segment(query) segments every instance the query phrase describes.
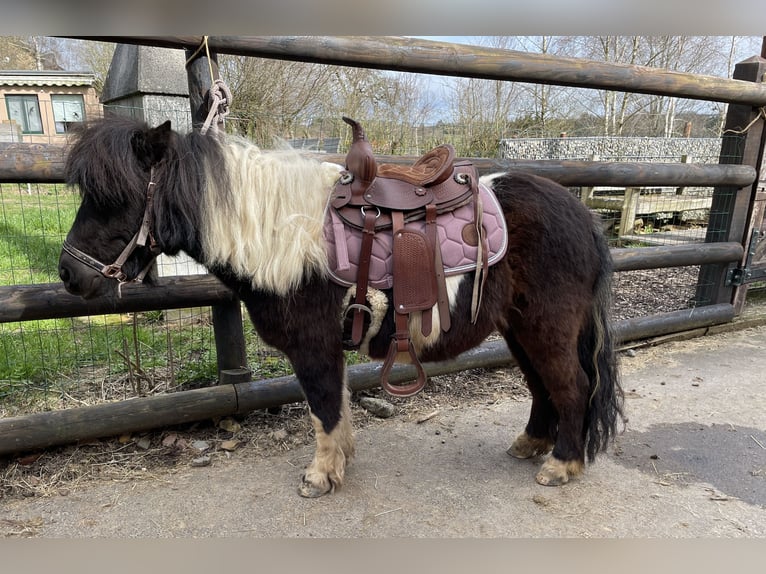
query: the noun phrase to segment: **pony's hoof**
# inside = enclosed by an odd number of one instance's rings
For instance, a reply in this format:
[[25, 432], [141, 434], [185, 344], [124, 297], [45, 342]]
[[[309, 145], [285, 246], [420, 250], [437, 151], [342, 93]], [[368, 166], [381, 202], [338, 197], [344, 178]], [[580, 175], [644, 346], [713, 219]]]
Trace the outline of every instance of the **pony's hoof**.
[[562, 474], [555, 474], [550, 472], [546, 472], [543, 468], [536, 476], [536, 480], [538, 484], [545, 486], [559, 486], [565, 484], [569, 481], [569, 477], [566, 473]]
[[308, 479], [306, 475], [303, 475], [299, 489], [300, 496], [307, 498], [317, 498], [329, 493], [334, 492], [334, 484], [327, 476], [321, 477], [318, 474], [313, 476], [314, 480]]
[[567, 483], [572, 477], [577, 476], [582, 473], [582, 463], [576, 460], [567, 462], [551, 457], [542, 466], [536, 477], [537, 483], [544, 486], [559, 486]]
[[551, 450], [553, 445], [549, 440], [542, 438], [532, 438], [525, 432], [518, 436], [506, 453], [518, 459], [526, 459], [547, 454]]

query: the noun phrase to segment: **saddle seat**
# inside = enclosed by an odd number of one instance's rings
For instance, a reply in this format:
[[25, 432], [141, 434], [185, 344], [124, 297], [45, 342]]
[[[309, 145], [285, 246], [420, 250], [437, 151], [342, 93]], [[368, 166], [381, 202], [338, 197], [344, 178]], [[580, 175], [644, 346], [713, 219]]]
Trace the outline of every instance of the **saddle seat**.
[[[346, 206], [359, 207], [377, 207], [383, 210], [395, 210], [405, 212], [422, 209], [429, 204], [435, 204], [440, 212], [455, 208], [457, 203], [465, 203], [470, 197], [470, 188], [465, 185], [467, 180], [459, 181], [452, 179], [456, 165], [470, 166], [470, 163], [456, 164], [454, 148], [449, 143], [438, 146], [425, 154], [412, 165], [378, 164], [360, 125], [352, 119], [344, 117], [344, 121], [353, 127], [353, 138], [346, 160], [346, 172], [333, 193], [332, 205], [338, 210]], [[424, 215], [422, 210], [418, 215]]]
[[[343, 116], [343, 121], [351, 126], [353, 137], [346, 159], [346, 167], [332, 191], [330, 202], [332, 214], [346, 226], [361, 234], [354, 302], [346, 309], [353, 314], [349, 348], [359, 347], [363, 337], [364, 313], [373, 314], [367, 305], [367, 297], [374, 240], [377, 234], [385, 233], [391, 236], [393, 302], [396, 331], [381, 372], [381, 384], [386, 391], [396, 396], [409, 396], [421, 390], [427, 381], [410, 338], [408, 323], [412, 315], [419, 312], [422, 335], [428, 338], [432, 329], [432, 309], [437, 308], [441, 330], [448, 331], [451, 325], [445, 275], [436, 222], [438, 215], [451, 212], [472, 202], [473, 214], [466, 237], [472, 237], [471, 243], [477, 249], [471, 320], [475, 322], [481, 302], [481, 295], [488, 265], [486, 232], [482, 225], [483, 212], [476, 169], [469, 161], [456, 162], [454, 148], [447, 144], [437, 146], [409, 166], [378, 164], [361, 126], [354, 120]], [[419, 373], [415, 383], [401, 385], [389, 385], [388, 375], [397, 357], [406, 352]], [[424, 219], [424, 227], [407, 225]]]
[[425, 187], [441, 183], [451, 176], [455, 155], [454, 148], [448, 144], [443, 144], [426, 153], [411, 166], [406, 166], [394, 164], [380, 164], [377, 168], [377, 176], [379, 177], [404, 181], [416, 186]]

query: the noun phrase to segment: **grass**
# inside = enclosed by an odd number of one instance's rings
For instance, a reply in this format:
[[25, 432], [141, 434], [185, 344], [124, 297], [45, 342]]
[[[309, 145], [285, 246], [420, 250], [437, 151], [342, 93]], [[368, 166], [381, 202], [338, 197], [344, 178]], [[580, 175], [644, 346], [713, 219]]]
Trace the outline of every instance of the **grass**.
[[0, 285], [10, 285], [53, 282], [58, 280], [56, 268], [61, 243], [72, 223], [79, 201], [78, 196], [62, 186], [44, 185], [31, 186], [0, 184]]

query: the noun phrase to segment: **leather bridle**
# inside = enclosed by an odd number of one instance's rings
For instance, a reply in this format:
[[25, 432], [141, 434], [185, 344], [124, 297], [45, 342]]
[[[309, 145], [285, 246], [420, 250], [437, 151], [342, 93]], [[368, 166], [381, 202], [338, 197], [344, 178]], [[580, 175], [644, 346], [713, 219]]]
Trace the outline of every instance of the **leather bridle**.
[[[76, 248], [65, 239], [62, 246], [64, 251], [81, 263], [100, 273], [106, 278], [118, 281], [120, 287], [125, 283], [141, 283], [147, 274], [158, 255], [156, 242], [151, 229], [153, 214], [152, 206], [155, 187], [155, 170], [152, 166], [150, 173], [150, 180], [147, 187], [146, 198], [146, 206], [141, 226], [117, 258], [112, 264], [106, 264]], [[149, 240], [149, 249], [154, 255], [144, 268], [132, 280], [128, 278], [122, 267], [138, 246], [144, 247]], [[121, 295], [121, 291], [118, 287], [118, 294]]]

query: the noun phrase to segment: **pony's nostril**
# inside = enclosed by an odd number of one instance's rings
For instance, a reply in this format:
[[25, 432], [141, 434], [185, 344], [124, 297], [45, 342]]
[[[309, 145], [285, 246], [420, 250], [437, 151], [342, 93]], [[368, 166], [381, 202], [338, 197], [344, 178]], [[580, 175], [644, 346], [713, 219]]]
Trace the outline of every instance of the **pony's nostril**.
[[61, 280], [65, 283], [68, 283], [71, 277], [69, 270], [65, 267], [60, 267], [59, 270], [59, 276]]

